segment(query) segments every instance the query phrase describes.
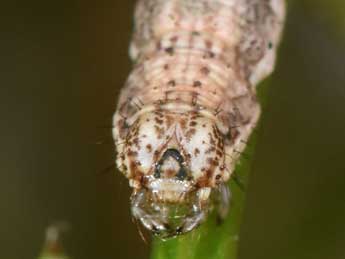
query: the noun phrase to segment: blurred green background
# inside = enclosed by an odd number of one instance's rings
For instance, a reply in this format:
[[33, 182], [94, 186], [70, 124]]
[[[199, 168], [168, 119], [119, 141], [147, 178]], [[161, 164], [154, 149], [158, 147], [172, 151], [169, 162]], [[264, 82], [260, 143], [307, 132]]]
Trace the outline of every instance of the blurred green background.
[[[130, 193], [126, 179], [112, 169], [109, 173], [100, 173], [105, 168], [111, 165], [114, 155], [110, 130], [111, 117], [116, 105], [116, 97], [130, 69], [127, 51], [132, 25], [133, 1], [102, 0], [98, 1], [40, 1], [2, 2], [0, 21], [1, 35], [0, 45], [1, 59], [0, 113], [2, 120], [0, 131], [1, 140], [0, 175], [0, 258], [9, 259], [36, 258], [42, 246], [46, 226], [57, 220], [69, 221], [70, 229], [63, 237], [65, 249], [74, 259], [148, 258], [149, 246], [142, 241], [130, 219], [128, 198]], [[286, 28], [275, 73], [269, 80], [270, 85], [258, 137], [258, 143], [250, 179], [240, 245], [240, 259], [320, 259], [345, 259], [345, 2], [341, 0], [290, 0]]]

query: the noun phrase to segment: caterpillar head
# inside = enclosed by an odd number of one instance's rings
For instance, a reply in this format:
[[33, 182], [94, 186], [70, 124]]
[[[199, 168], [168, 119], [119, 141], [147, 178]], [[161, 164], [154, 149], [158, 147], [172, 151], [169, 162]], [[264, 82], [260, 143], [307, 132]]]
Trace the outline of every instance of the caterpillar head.
[[144, 226], [160, 237], [165, 238], [188, 232], [198, 226], [205, 218], [210, 207], [210, 197], [211, 189], [229, 178], [229, 173], [225, 169], [225, 161], [223, 137], [218, 129], [214, 120], [197, 112], [182, 113], [163, 111], [155, 111], [141, 114], [129, 129], [123, 144], [118, 148], [119, 154], [117, 161], [118, 166], [130, 181], [130, 185], [134, 188], [131, 203], [133, 216], [141, 221]]

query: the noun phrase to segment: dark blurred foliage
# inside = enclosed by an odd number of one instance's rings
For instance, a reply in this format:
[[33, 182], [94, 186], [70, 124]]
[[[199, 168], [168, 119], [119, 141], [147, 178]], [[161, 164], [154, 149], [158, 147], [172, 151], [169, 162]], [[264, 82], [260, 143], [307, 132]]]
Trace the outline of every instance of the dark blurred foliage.
[[[0, 43], [1, 61], [0, 112], [2, 120], [0, 131], [1, 140], [0, 219], [0, 258], [12, 259], [35, 258], [42, 247], [45, 227], [58, 219], [68, 222], [70, 227], [63, 240], [67, 252], [74, 259], [148, 258], [149, 248], [140, 238], [129, 214], [129, 188], [126, 180], [112, 168], [106, 174], [102, 170], [111, 165], [114, 157], [111, 135], [111, 117], [116, 105], [116, 97], [130, 69], [127, 49], [132, 27], [133, 1], [41, 1], [2, 2], [0, 19], [1, 37]], [[290, 1], [286, 30], [275, 74], [271, 77], [267, 102], [264, 109], [250, 184], [240, 246], [240, 258], [333, 259], [345, 259], [345, 165], [344, 160], [345, 150], [345, 4], [343, 0], [323, 1]]]

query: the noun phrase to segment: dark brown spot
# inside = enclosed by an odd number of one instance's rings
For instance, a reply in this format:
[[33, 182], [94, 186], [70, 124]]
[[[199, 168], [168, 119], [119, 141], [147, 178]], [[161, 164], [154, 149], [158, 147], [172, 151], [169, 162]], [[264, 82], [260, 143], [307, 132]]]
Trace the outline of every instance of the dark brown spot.
[[194, 81], [193, 86], [194, 87], [201, 87], [202, 83], [199, 81]]
[[212, 46], [212, 42], [207, 40], [206, 42], [205, 40], [206, 47], [210, 49]]
[[185, 129], [186, 127], [186, 123], [187, 123], [185, 119], [180, 119], [180, 124], [182, 129]]
[[215, 56], [215, 54], [211, 51], [208, 53], [210, 58], [214, 58]]
[[169, 47], [164, 50], [168, 53], [168, 54], [172, 56], [174, 53], [174, 48], [173, 47]]
[[168, 85], [173, 87], [177, 85], [176, 84], [175, 80], [170, 80], [168, 83]]
[[212, 127], [212, 128], [214, 136], [219, 138], [219, 132], [217, 127], [215, 126]]
[[192, 128], [193, 129], [189, 129], [186, 133], [186, 138], [189, 139], [196, 133], [196, 129]]
[[163, 120], [156, 117], [155, 118], [155, 122], [159, 124], [162, 124], [163, 122]]
[[165, 64], [164, 67], [165, 70], [168, 70], [169, 69], [169, 65], [167, 64]]
[[193, 93], [192, 96], [192, 105], [195, 106], [197, 105], [198, 95], [198, 93]]
[[154, 127], [156, 131], [157, 135], [157, 138], [160, 139], [161, 139], [164, 133], [164, 129], [159, 127], [156, 125]]
[[127, 156], [131, 157], [135, 157], [139, 154], [135, 151], [130, 150], [127, 152]]
[[207, 187], [209, 184], [209, 178], [206, 176], [199, 178], [197, 182], [197, 187], [201, 188], [203, 187]]
[[196, 121], [191, 121], [189, 124], [189, 126], [194, 127], [198, 124], [197, 123]]
[[209, 165], [212, 165], [214, 160], [213, 158], [207, 158], [207, 160], [206, 160]]
[[200, 150], [197, 148], [195, 148], [194, 153], [194, 154], [196, 157], [199, 153], [200, 155]]
[[215, 176], [215, 178], [217, 181], [221, 179], [222, 176], [219, 174]]
[[147, 150], [150, 154], [152, 151], [152, 145], [151, 144], [147, 144], [146, 147]]
[[217, 158], [213, 160], [213, 164], [214, 166], [218, 166], [219, 164], [219, 162]]
[[202, 67], [200, 70], [202, 74], [207, 75], [209, 74], [210, 70], [206, 67]]
[[132, 160], [130, 163], [130, 171], [132, 174], [135, 173], [136, 169], [136, 165]]
[[216, 150], [215, 147], [212, 146], [206, 150], [205, 153], [206, 154], [208, 154], [215, 151]]
[[192, 35], [195, 36], [199, 36], [200, 34], [200, 32], [196, 31], [192, 31]]
[[213, 170], [209, 169], [206, 171], [206, 174], [207, 178], [211, 178], [213, 174]]

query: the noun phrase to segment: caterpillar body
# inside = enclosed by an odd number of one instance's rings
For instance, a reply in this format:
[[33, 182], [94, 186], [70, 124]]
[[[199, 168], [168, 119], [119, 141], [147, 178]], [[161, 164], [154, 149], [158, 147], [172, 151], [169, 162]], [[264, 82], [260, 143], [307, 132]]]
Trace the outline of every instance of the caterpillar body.
[[130, 48], [130, 56], [135, 64], [121, 93], [113, 120], [113, 134], [117, 150], [117, 167], [128, 179], [133, 191], [131, 199], [131, 209], [133, 217], [139, 220], [143, 226], [162, 238], [172, 237], [191, 231], [204, 221], [212, 205], [211, 194], [217, 193], [221, 202], [219, 213], [225, 217], [229, 202], [229, 192], [226, 183], [230, 178], [240, 154], [260, 115], [260, 107], [256, 99], [256, 84], [272, 72], [285, 16], [284, 0], [138, 0], [135, 13], [135, 28]]

